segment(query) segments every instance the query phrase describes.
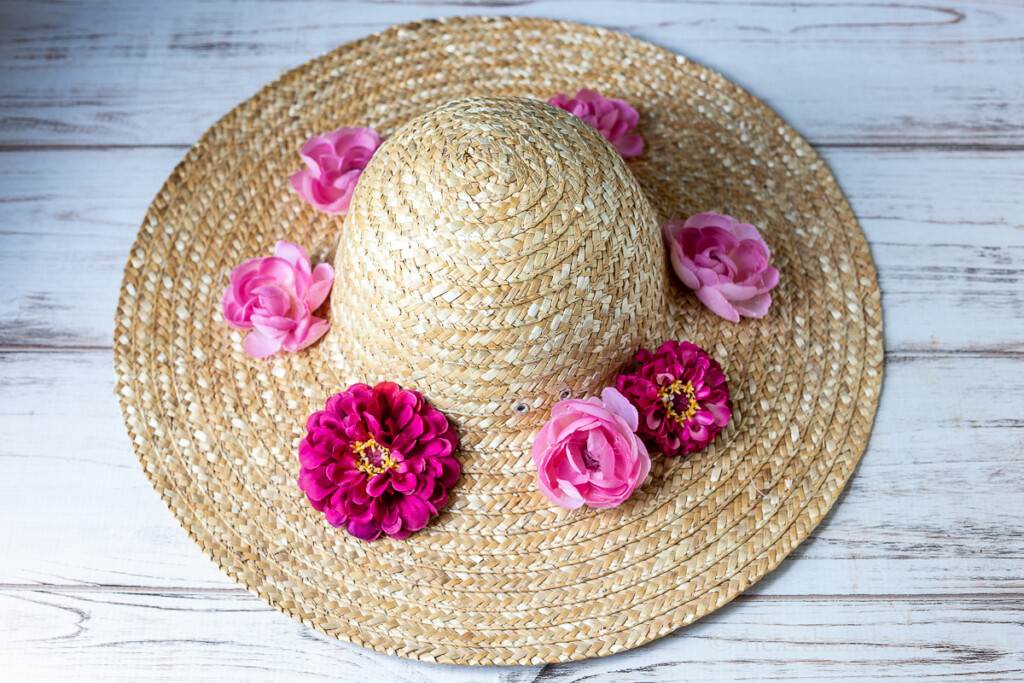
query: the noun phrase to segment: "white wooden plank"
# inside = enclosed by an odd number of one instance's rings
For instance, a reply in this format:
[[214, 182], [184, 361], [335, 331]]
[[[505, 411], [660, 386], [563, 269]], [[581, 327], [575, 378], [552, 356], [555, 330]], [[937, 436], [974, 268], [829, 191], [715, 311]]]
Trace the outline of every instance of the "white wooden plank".
[[502, 680], [502, 673], [520, 672], [529, 680], [541, 667], [470, 668], [415, 662], [374, 652], [324, 636], [278, 612], [245, 592], [219, 593], [54, 592], [0, 591], [0, 662], [0, 669], [6, 680], [144, 681], [305, 680], [316, 678], [346, 681], [393, 681], [397, 683], [493, 681]]
[[617, 683], [654, 680], [834, 680], [871, 681], [886, 675], [912, 681], [937, 676], [961, 676], [987, 680], [1019, 680], [1024, 673], [1024, 608], [1019, 600], [963, 597], [879, 600], [797, 598], [783, 601], [741, 598], [693, 625], [637, 649], [605, 658], [539, 667], [462, 667], [413, 662], [375, 653], [319, 635], [246, 594], [204, 594], [73, 591], [0, 591], [0, 632], [13, 634], [15, 640], [0, 644], [0, 668], [13, 680], [235, 680], [330, 679], [408, 682], [435, 681], [486, 681], [568, 683], [599, 680]]
[[[922, 150], [830, 149], [826, 155], [867, 234], [880, 274], [888, 351], [1024, 351], [1024, 223], [1019, 208], [1024, 202], [1024, 154], [1012, 152], [974, 152]], [[0, 152], [0, 292], [0, 347], [71, 346], [110, 346], [113, 318], [124, 261], [149, 202], [184, 153], [184, 149], [115, 149], [107, 150]]]
[[560, 17], [622, 30], [662, 45], [715, 68], [764, 99], [815, 143], [954, 144], [1023, 145], [1024, 81], [1018, 77], [1024, 28], [1024, 6], [995, 0], [960, 0], [943, 6], [866, 1], [802, 3], [778, 0], [727, 3], [657, 1], [640, 4], [599, 1], [499, 2], [490, 7], [471, 2], [408, 3], [366, 2], [347, 3], [271, 1], [140, 3], [98, 0], [62, 3], [5, 2], [0, 10], [0, 93], [0, 145], [82, 145], [190, 143], [226, 111], [287, 70], [338, 45], [398, 23], [426, 17], [479, 13]]
[[[1024, 495], [1019, 484], [1024, 474], [1024, 287], [1024, 230], [1019, 209], [1024, 199], [1024, 82], [1018, 77], [1024, 41], [1024, 5], [990, 0], [930, 6], [860, 0], [700, 2], [525, 2], [480, 9], [477, 4], [224, 2], [130, 3], [98, 1], [0, 3], [0, 146], [51, 149], [0, 156], [0, 347], [101, 347], [90, 352], [0, 353], [0, 670], [5, 680], [299, 679], [574, 681], [926, 678], [960, 676], [990, 681], [1024, 678]], [[725, 609], [679, 633], [617, 657], [540, 668], [464, 669], [405, 662], [323, 638], [244, 593], [203, 558], [145, 482], [124, 434], [114, 399], [108, 345], [121, 267], [146, 205], [189, 144], [220, 115], [276, 75], [333, 46], [398, 22], [425, 16], [481, 12], [556, 16], [623, 29], [704, 61], [760, 95], [825, 151], [872, 243], [883, 286], [889, 368], [871, 447], [835, 511], [781, 568]], [[68, 146], [156, 145], [154, 149], [65, 150]], [[931, 150], [861, 148], [865, 145], [927, 145]]]
[[[1024, 592], [1024, 493], [1019, 485], [1024, 478], [1024, 366], [1016, 358], [927, 355], [899, 357], [889, 365], [878, 416], [867, 454], [833, 513], [784, 565], [755, 589], [758, 595], [974, 593], [1001, 594]], [[4, 552], [0, 554], [0, 584], [98, 584], [226, 588], [234, 586], [191, 543], [147, 483], [129, 445], [114, 398], [109, 351], [0, 353], [0, 492], [0, 519], [5, 520]]]

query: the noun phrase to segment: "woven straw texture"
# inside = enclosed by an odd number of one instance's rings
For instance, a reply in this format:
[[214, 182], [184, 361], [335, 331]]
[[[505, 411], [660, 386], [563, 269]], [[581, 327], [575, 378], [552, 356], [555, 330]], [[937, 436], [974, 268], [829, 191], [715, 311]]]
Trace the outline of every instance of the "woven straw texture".
[[[125, 422], [146, 475], [198, 546], [226, 572], [274, 607], [325, 633], [375, 650], [420, 660], [475, 664], [535, 664], [607, 655], [648, 642], [719, 608], [770, 571], [812, 531], [836, 501], [866, 445], [879, 395], [883, 355], [880, 296], [867, 244], [839, 188], [818, 155], [765, 105], [707, 68], [624, 34], [563, 22], [534, 19], [463, 18], [401, 26], [339, 48], [285, 75], [224, 117], [192, 148], [152, 203], [128, 261], [116, 316], [115, 366]], [[651, 481], [618, 509], [565, 511], [551, 505], [536, 490], [528, 447], [559, 395], [591, 396], [627, 366], [634, 350], [671, 338], [694, 341], [723, 363], [735, 403], [732, 422], [706, 451], [673, 460], [654, 454]], [[299, 491], [297, 448], [307, 415], [351, 382], [391, 379], [421, 391], [459, 427], [464, 473], [442, 515], [404, 541], [360, 542], [327, 525]], [[251, 360], [219, 311], [230, 269], [247, 258], [270, 255], [277, 238], [297, 242], [339, 271], [330, 302], [331, 332], [305, 352]], [[767, 317], [733, 324], [712, 315], [671, 275], [657, 229], [662, 220], [707, 210], [725, 212], [760, 226], [782, 276]], [[302, 165], [297, 152], [308, 136], [343, 126], [372, 126], [389, 138], [362, 176], [348, 218], [319, 214], [293, 194], [286, 179]], [[624, 99], [639, 109], [644, 155], [624, 163], [593, 129], [565, 113], [531, 101], [581, 87]]]

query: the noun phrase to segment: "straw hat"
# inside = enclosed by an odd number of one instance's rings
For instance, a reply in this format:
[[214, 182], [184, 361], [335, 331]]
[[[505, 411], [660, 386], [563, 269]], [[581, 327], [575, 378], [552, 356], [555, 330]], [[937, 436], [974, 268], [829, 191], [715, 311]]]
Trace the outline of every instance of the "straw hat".
[[[346, 45], [283, 76], [224, 117], [190, 150], [151, 205], [128, 261], [116, 319], [115, 363], [124, 418], [145, 473], [194, 541], [230, 575], [268, 603], [324, 633], [386, 653], [430, 661], [478, 664], [532, 664], [606, 655], [642, 644], [718, 609], [771, 570], [814, 529], [835, 502], [866, 445], [880, 389], [882, 352], [880, 297], [868, 247], [844, 198], [817, 153], [762, 103], [708, 69], [626, 35], [564, 22], [533, 19], [464, 18], [407, 25]], [[594, 396], [628, 365], [635, 351], [667, 339], [693, 340], [722, 363], [732, 388], [733, 420], [708, 449], [682, 458], [654, 457], [650, 481], [618, 508], [568, 511], [554, 506], [537, 491], [529, 445], [560, 396]], [[458, 427], [463, 473], [440, 517], [406, 539], [362, 542], [327, 524], [296, 485], [305, 418], [350, 383], [382, 380], [418, 389]], [[259, 361], [248, 357], [220, 314], [220, 296], [231, 268], [247, 258], [269, 255], [277, 238], [296, 242], [337, 269], [327, 337], [307, 350]], [[658, 225], [705, 210], [730, 213], [761, 226], [782, 276], [767, 317], [734, 324], [712, 315], [671, 275]], [[347, 218], [317, 213], [286, 185], [307, 137], [344, 125], [373, 127], [388, 137], [362, 175]], [[644, 155], [625, 162], [590, 125], [541, 101], [583, 86], [627, 100], [639, 110]]]

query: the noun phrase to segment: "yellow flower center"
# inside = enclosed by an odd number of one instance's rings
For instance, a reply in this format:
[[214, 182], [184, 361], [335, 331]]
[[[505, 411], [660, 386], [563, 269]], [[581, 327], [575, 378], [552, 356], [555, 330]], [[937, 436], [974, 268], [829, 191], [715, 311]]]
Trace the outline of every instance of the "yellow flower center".
[[368, 440], [352, 444], [352, 452], [358, 456], [356, 467], [360, 471], [372, 475], [382, 474], [390, 469], [397, 467], [397, 461], [392, 458], [389, 449], [381, 445], [371, 436]]
[[[692, 418], [700, 408], [696, 399], [694, 387], [691, 382], [684, 383], [679, 378], [670, 384], [659, 389], [658, 395], [665, 408], [667, 415], [681, 426], [685, 421]], [[686, 404], [681, 413], [676, 410], [676, 402], [679, 397], [683, 398]]]

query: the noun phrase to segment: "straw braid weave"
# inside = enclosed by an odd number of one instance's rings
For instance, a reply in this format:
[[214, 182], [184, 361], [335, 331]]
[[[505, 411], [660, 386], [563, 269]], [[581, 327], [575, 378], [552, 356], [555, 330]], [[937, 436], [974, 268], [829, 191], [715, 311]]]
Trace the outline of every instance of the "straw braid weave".
[[[650, 205], [620, 156], [590, 124], [535, 99], [490, 97], [455, 101], [409, 123], [382, 145], [363, 174], [341, 233], [335, 267], [338, 277], [332, 302], [333, 326], [328, 344], [333, 363], [371, 381], [390, 379], [424, 392], [436, 407], [456, 418], [460, 432], [510, 430], [509, 440], [546, 421], [551, 406], [563, 392], [597, 396], [632, 359], [635, 349], [662, 341], [664, 330], [666, 263], [658, 224]], [[498, 445], [490, 438], [488, 452]]]
[[[287, 74], [224, 117], [193, 147], [154, 200], [128, 261], [116, 319], [115, 366], [125, 422], [146, 474], [195, 542], [231, 576], [278, 609], [323, 632], [382, 652], [439, 662], [529, 664], [605, 655], [639, 645], [715, 610], [770, 571], [817, 525], [837, 499], [866, 444], [881, 384], [882, 342], [879, 294], [870, 253], [848, 205], [819, 156], [762, 103], [706, 68], [623, 34], [562, 22], [533, 19], [467, 18], [407, 25], [346, 45]], [[561, 391], [590, 396], [619, 371], [639, 344], [654, 346], [664, 338], [688, 339], [706, 348], [726, 369], [735, 406], [733, 420], [710, 448], [687, 458], [654, 458], [651, 481], [619, 509], [568, 512], [552, 507], [534, 487], [529, 445]], [[443, 514], [407, 540], [362, 543], [327, 525], [297, 488], [297, 449], [306, 416], [351, 382], [395, 378], [420, 390], [459, 425], [464, 471]], [[328, 337], [306, 351], [259, 362], [244, 355], [239, 334], [224, 325], [219, 302], [231, 268], [248, 257], [269, 255], [282, 237], [308, 247], [315, 262], [332, 260], [338, 268]], [[712, 315], [668, 273], [657, 230], [660, 221], [705, 210], [729, 213], [760, 226], [782, 276], [767, 318], [731, 324]], [[345, 222], [307, 207], [286, 185], [305, 138], [345, 125], [374, 127], [391, 138], [370, 161]], [[564, 113], [507, 95], [542, 99], [585, 86], [628, 101], [639, 110], [645, 153], [626, 164], [588, 127]]]

